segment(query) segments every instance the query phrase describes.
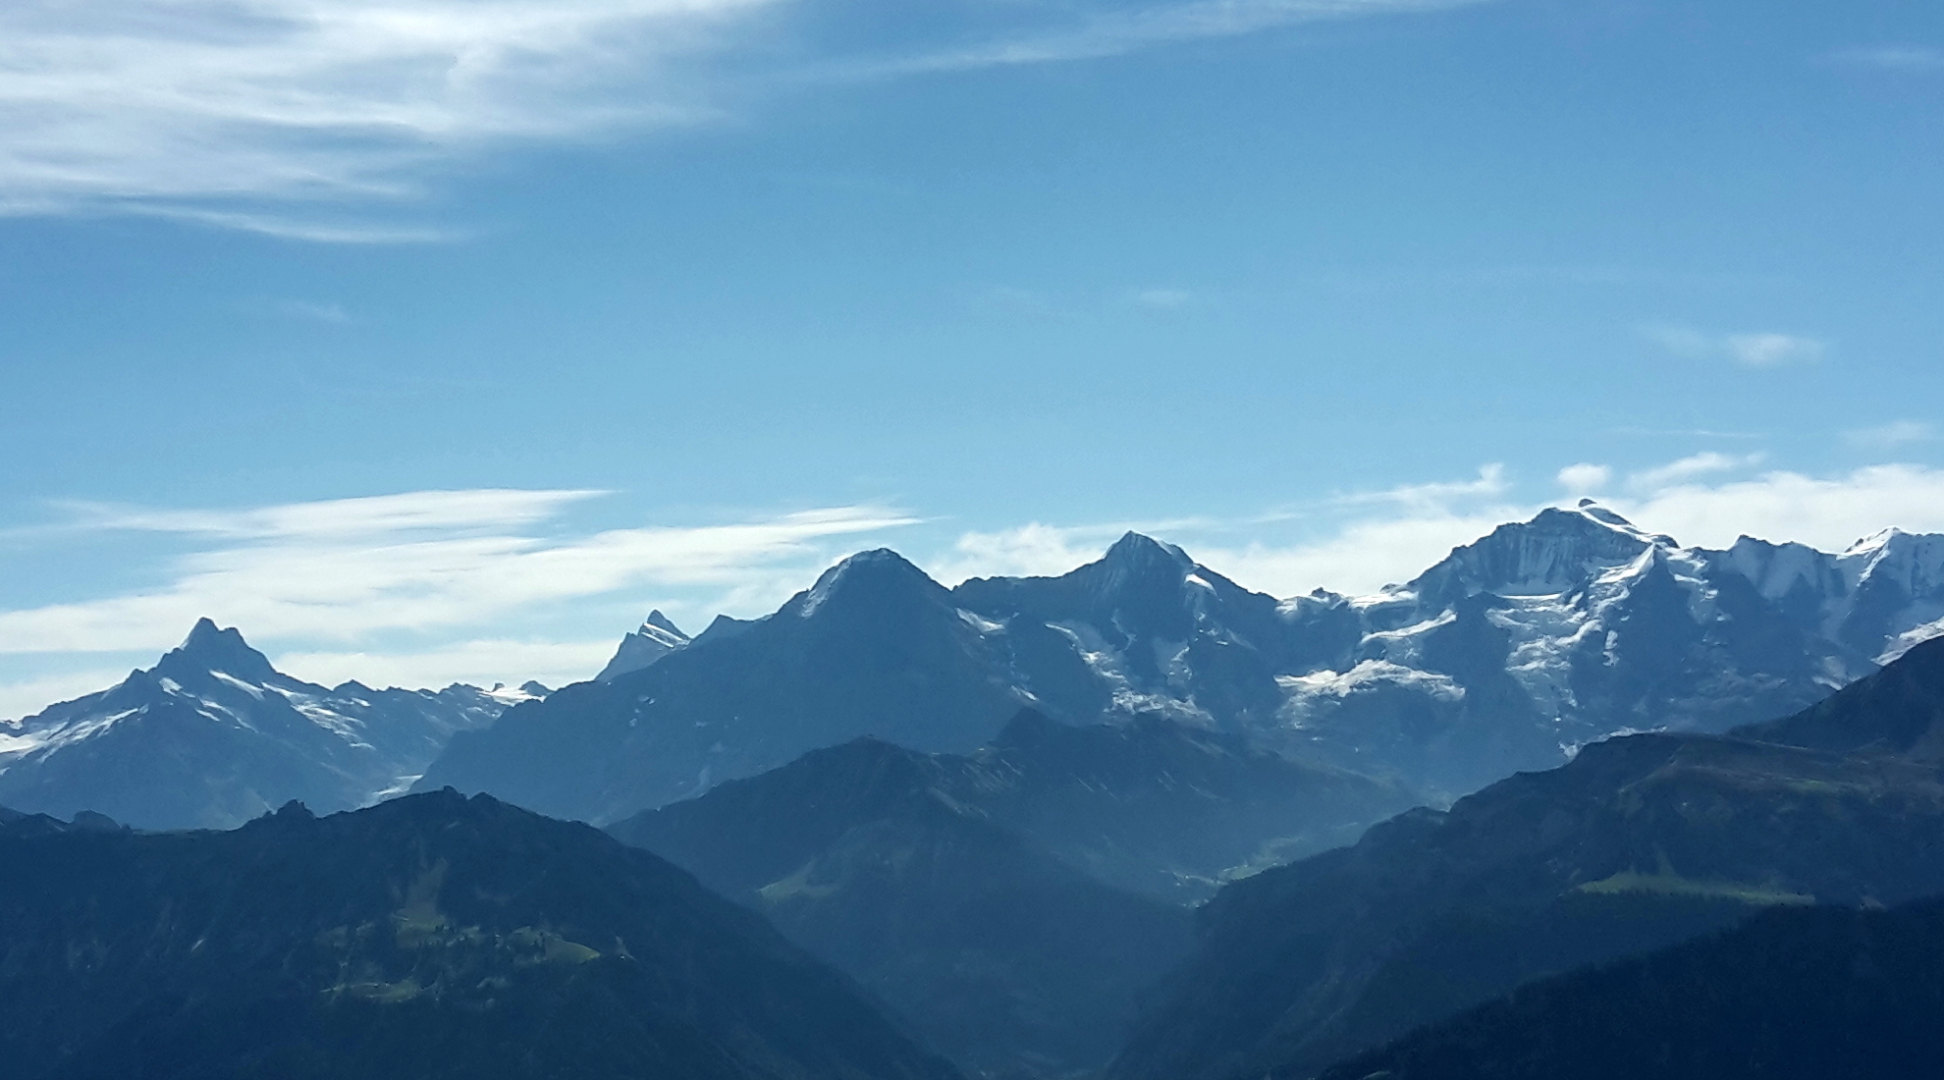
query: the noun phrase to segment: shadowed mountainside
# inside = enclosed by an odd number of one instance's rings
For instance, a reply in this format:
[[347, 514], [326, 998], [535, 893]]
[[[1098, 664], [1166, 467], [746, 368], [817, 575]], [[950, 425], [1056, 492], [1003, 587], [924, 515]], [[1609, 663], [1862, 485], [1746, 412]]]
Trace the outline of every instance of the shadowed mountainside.
[[1649, 1076], [1667, 1080], [1824, 1080], [1831, 1077], [1912, 1077], [1944, 1075], [1944, 903], [1926, 901], [1885, 912], [1823, 907], [1767, 910], [1732, 930], [1651, 954], [1530, 984], [1511, 994], [1323, 1072], [1321, 1080], [1633, 1080]]
[[[1590, 745], [1564, 768], [1514, 776], [1456, 803], [1449, 812], [1413, 811], [1374, 828], [1356, 845], [1261, 874], [1226, 888], [1202, 910], [1196, 955], [1168, 978], [1166, 992], [1109, 1073], [1120, 1080], [1205, 1080], [1306, 1074], [1544, 975], [1666, 945], [1730, 924], [1759, 906], [1894, 903], [1944, 891], [1944, 787], [1934, 763], [1881, 754], [1848, 754], [1709, 736], [1641, 735]], [[1934, 685], [1944, 649], [1918, 647], [1841, 698], [1849, 704], [1904, 700], [1908, 715], [1926, 715], [1925, 695], [1896, 689]], [[1855, 745], [1885, 746], [1876, 728], [1887, 716], [1875, 707], [1831, 708], [1763, 730], [1815, 732], [1819, 740], [1850, 724]]]
[[709, 893], [684, 872], [587, 827], [552, 821], [489, 799], [444, 791], [318, 819], [294, 804], [232, 832], [144, 834], [18, 815], [0, 824], [0, 1058], [20, 1080], [77, 1080], [87, 1077], [331, 1080], [671, 1076], [950, 1080], [956, 1073], [909, 1041], [847, 979], [784, 941], [758, 917]]

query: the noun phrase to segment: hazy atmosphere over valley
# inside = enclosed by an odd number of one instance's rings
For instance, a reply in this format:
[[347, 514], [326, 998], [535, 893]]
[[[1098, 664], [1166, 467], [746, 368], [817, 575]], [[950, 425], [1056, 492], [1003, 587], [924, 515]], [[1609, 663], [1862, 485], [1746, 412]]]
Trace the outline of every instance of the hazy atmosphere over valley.
[[1929, 1073], [1944, 1045], [1910, 1037], [1944, 988], [1944, 630], [1944, 9], [1893, 3], [1601, 0], [13, 0], [0, 15], [0, 1056], [30, 1077], [649, 1076], [1183, 1079]]

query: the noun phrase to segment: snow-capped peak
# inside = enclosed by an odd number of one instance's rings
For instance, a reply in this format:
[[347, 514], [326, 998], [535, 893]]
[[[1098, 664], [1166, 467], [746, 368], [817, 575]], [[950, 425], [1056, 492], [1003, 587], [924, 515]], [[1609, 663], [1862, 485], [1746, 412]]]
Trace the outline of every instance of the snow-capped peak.
[[1449, 604], [1464, 596], [1486, 593], [1508, 596], [1555, 595], [1582, 584], [1611, 569], [1632, 564], [1645, 550], [1675, 547], [1671, 538], [1641, 531], [1619, 515], [1585, 499], [1573, 509], [1547, 508], [1527, 522], [1503, 525], [1475, 543], [1457, 548], [1444, 560], [1398, 592], [1410, 591], [1435, 604]]

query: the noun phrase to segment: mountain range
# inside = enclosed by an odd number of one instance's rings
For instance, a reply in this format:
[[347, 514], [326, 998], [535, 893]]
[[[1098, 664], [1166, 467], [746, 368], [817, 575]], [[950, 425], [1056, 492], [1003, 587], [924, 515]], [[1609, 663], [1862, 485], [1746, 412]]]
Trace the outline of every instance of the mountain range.
[[317, 819], [295, 802], [231, 832], [137, 833], [95, 818], [68, 827], [44, 815], [0, 814], [0, 1059], [18, 1080], [191, 1077], [201, 1080], [417, 1080], [678, 1077], [706, 1080], [954, 1080], [952, 1067], [916, 1046], [854, 983], [785, 942], [759, 917], [708, 892], [686, 873], [585, 826], [552, 821], [491, 799], [441, 791]]
[[[0, 1057], [33, 1076], [610, 1076], [947, 1077], [1226, 1080], [1508, 1074], [1589, 1061], [1585, 1048], [1520, 1041], [1521, 1024], [1566, 1025], [1596, 1047], [1628, 1029], [1662, 1040], [1661, 1071], [1762, 1035], [1749, 1002], [1853, 1020], [1891, 982], [1925, 994], [1927, 967], [1883, 965], [1875, 941], [1925, 941], [1923, 908], [1863, 919], [1853, 913], [1944, 893], [1944, 539], [1884, 532], [1839, 555], [1745, 539], [1725, 551], [1681, 547], [1588, 503], [1507, 525], [1376, 596], [1278, 599], [1244, 589], [1168, 545], [1129, 533], [1097, 561], [1060, 577], [974, 579], [949, 590], [888, 550], [853, 555], [762, 620], [719, 619], [694, 639], [654, 612], [596, 679], [556, 691], [327, 689], [280, 674], [236, 632], [205, 621], [153, 668], [0, 731], [0, 855]], [[1848, 988], [1842, 1007], [1788, 990], [1798, 976]], [[1735, 967], [1754, 950], [1799, 949], [1802, 965]], [[1731, 1025], [1719, 1045], [1680, 1025], [1688, 1013]]]
[[[1659, 734], [1628, 735], [1585, 747], [1565, 767], [1503, 779], [1443, 811], [1417, 809], [1371, 829], [1357, 844], [1262, 873], [1229, 886], [1199, 912], [1196, 952], [1170, 979], [1108, 1075], [1115, 1080], [1240, 1080], [1265, 1075], [1302, 1077], [1545, 975], [1668, 945], [1732, 924], [1759, 908], [1782, 905], [1880, 906], [1944, 892], [1944, 779], [1930, 756], [1944, 711], [1944, 639], [1917, 645], [1886, 668], [1798, 715], [1725, 735]], [[1811, 747], [1777, 742], [1806, 734]]]
[[281, 674], [234, 629], [220, 629], [206, 618], [153, 668], [135, 671], [112, 688], [49, 708], [14, 725], [0, 726], [0, 805], [67, 818], [86, 809], [147, 828], [232, 828], [294, 798], [324, 811], [353, 808], [404, 790], [425, 769], [455, 732], [488, 726], [510, 703], [532, 699], [546, 689], [532, 683], [517, 691], [485, 691], [457, 684], [440, 691], [375, 690], [353, 681], [329, 689]]
[[1170, 545], [1129, 533], [1097, 561], [1058, 577], [973, 579], [949, 590], [889, 550], [853, 555], [762, 620], [719, 620], [686, 644], [655, 640], [649, 663], [515, 707], [488, 729], [458, 733], [419, 785], [487, 792], [558, 815], [605, 823], [782, 765], [809, 751], [870, 735], [922, 752], [966, 753], [988, 742], [1022, 705], [1073, 725], [1149, 714], [1243, 737], [1263, 749], [1395, 780], [1443, 801], [1519, 770], [1553, 767], [1583, 745], [1629, 729], [1715, 732], [1800, 710], [1944, 628], [1944, 537], [1883, 532], [1838, 555], [1744, 538], [1727, 551], [1685, 548], [1589, 502], [1501, 527], [1405, 583], [1362, 598], [1321, 592], [1285, 601], [1244, 589]]

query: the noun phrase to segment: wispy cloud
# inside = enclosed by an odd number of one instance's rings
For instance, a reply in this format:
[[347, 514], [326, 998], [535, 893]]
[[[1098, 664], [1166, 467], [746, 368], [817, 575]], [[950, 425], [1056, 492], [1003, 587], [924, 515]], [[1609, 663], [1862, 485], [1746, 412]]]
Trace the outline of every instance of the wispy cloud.
[[856, 67], [857, 75], [888, 75], [967, 70], [988, 67], [1092, 59], [1121, 55], [1164, 44], [1238, 36], [1304, 23], [1388, 15], [1434, 12], [1472, 6], [1492, 0], [1192, 0], [1186, 3], [1125, 5], [1084, 14], [1076, 23], [1062, 23]]
[[1627, 487], [1634, 492], [1655, 492], [1708, 475], [1748, 469], [1760, 464], [1764, 457], [1761, 453], [1731, 455], [1708, 451], [1687, 456], [1660, 466], [1631, 473], [1627, 479]]
[[1899, 73], [1922, 73], [1944, 70], [1944, 50], [1921, 45], [1905, 44], [1886, 44], [1882, 45], [1851, 47], [1835, 51], [1827, 56], [1826, 60], [1841, 66], [1862, 68]]
[[329, 0], [15, 0], [0, 6], [0, 215], [142, 213], [311, 243], [418, 243], [455, 239], [465, 231], [384, 219], [383, 207], [408, 206], [461, 160], [506, 146], [556, 143], [718, 119], [729, 102], [775, 86], [1104, 57], [1181, 41], [1233, 36], [1307, 22], [1437, 11], [1490, 0], [1168, 0], [1131, 5], [1094, 2], [981, 6], [972, 31], [948, 17], [937, 22], [958, 30], [892, 40], [881, 55], [801, 59], [802, 49], [771, 47], [791, 27], [770, 12], [802, 11], [801, 25], [841, 15], [809, 0]]
[[1827, 351], [1827, 343], [1817, 338], [1799, 334], [1770, 331], [1710, 334], [1683, 326], [1660, 325], [1643, 328], [1643, 335], [1675, 355], [1698, 360], [1725, 359], [1747, 367], [1764, 368], [1820, 361]]
[[630, 528], [578, 534], [540, 528], [590, 491], [485, 491], [424, 492], [237, 511], [179, 511], [83, 506], [74, 527], [174, 533], [206, 542], [167, 567], [166, 581], [151, 589], [91, 600], [0, 612], [0, 653], [153, 651], [177, 639], [196, 617], [207, 615], [268, 640], [336, 641], [354, 646], [386, 631], [451, 632], [553, 604], [660, 585], [713, 588], [725, 606], [743, 609], [772, 602], [834, 556], [819, 541], [894, 529], [917, 520], [901, 511], [871, 505], [824, 508], [729, 524]]
[[1613, 470], [1607, 465], [1591, 463], [1577, 463], [1561, 469], [1555, 477], [1568, 496], [1587, 496], [1604, 492], [1612, 480]]
[[438, 238], [437, 231], [323, 222], [309, 205], [410, 196], [428, 171], [457, 153], [511, 140], [572, 138], [622, 125], [683, 123], [711, 113], [696, 91], [675, 76], [683, 59], [710, 52], [743, 15], [781, 0], [118, 0], [15, 0], [0, 7], [0, 208], [15, 213], [135, 210], [313, 241], [390, 241]]
[[341, 304], [296, 300], [282, 300], [272, 305], [272, 310], [285, 317], [296, 320], [329, 324], [345, 324], [352, 321], [351, 315]]
[[1878, 448], [1892, 448], [1937, 440], [1941, 436], [1935, 423], [1904, 419], [1877, 426], [1849, 431], [1844, 434], [1847, 440], [1860, 446]]
[[1145, 307], [1163, 310], [1171, 310], [1183, 307], [1192, 302], [1194, 298], [1192, 293], [1185, 289], [1156, 287], [1139, 290], [1133, 294], [1132, 298], [1135, 303]]

